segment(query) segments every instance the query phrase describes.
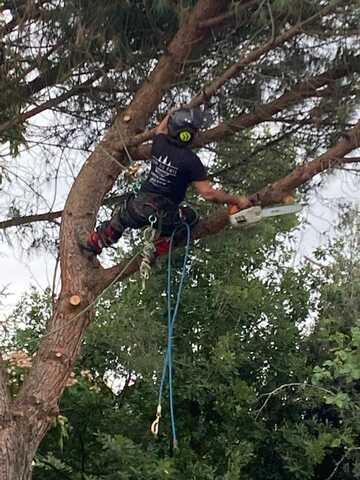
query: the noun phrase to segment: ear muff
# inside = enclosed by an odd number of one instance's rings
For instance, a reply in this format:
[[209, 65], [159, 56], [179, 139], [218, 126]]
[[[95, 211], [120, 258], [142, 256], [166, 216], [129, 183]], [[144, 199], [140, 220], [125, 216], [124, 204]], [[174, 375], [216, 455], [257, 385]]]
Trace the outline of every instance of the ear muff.
[[193, 138], [193, 134], [191, 131], [187, 130], [182, 130], [178, 133], [178, 137], [181, 142], [187, 144], [191, 142]]

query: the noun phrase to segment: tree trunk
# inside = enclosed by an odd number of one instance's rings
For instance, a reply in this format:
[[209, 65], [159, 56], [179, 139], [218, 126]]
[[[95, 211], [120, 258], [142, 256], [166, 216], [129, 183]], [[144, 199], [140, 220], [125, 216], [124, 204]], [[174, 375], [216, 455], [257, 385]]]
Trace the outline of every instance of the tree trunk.
[[[94, 225], [97, 212], [105, 194], [109, 191], [121, 170], [119, 163], [127, 164], [122, 148], [146, 123], [149, 117], [161, 100], [164, 92], [179, 76], [183, 65], [193, 47], [201, 42], [206, 33], [200, 26], [201, 22], [217, 16], [229, 2], [217, 0], [199, 0], [192, 14], [184, 24], [145, 84], [138, 92], [126, 111], [118, 114], [113, 127], [109, 130], [102, 141], [85, 163], [71, 190], [62, 215], [61, 234], [61, 273], [62, 287], [55, 314], [49, 323], [47, 333], [43, 338], [31, 370], [15, 400], [11, 401], [7, 392], [4, 372], [0, 369], [0, 480], [30, 480], [35, 453], [53, 418], [58, 412], [58, 403], [77, 357], [81, 340], [90, 321], [90, 311], [84, 311], [111, 281], [118, 277], [125, 265], [120, 265], [106, 270], [83, 255], [78, 246], [75, 230], [78, 225], [89, 231]], [[243, 115], [236, 120], [210, 130], [205, 137], [206, 142], [215, 141], [268, 119], [285, 108], [313, 95], [317, 88], [345, 75], [352, 70], [359, 70], [358, 57], [350, 65], [342, 66], [308, 81], [301, 82], [296, 89], [286, 93], [278, 99], [259, 107], [252, 113]], [[360, 122], [336, 147], [307, 165], [299, 167], [290, 175], [252, 196], [253, 203], [268, 204], [281, 199], [284, 195], [342, 159], [349, 152], [360, 145]], [[194, 233], [197, 238], [222, 230], [228, 223], [228, 214], [224, 209], [206, 221], [199, 224]], [[138, 268], [135, 264], [123, 272], [122, 278]], [[76, 306], [69, 300], [76, 295], [81, 302]], [[149, 145], [138, 147], [144, 150], [149, 154]]]
[[0, 476], [1, 480], [31, 480], [32, 474], [32, 468], [33, 460], [37, 446], [34, 441], [26, 425], [29, 422], [20, 417], [14, 421], [9, 420], [7, 425], [2, 425], [0, 432]]
[[[195, 46], [202, 43], [209, 29], [199, 27], [200, 22], [218, 15], [230, 4], [229, 0], [199, 0], [192, 11], [185, 19], [178, 32], [145, 83], [138, 91], [125, 113], [119, 113], [114, 122], [98, 146], [85, 163], [74, 183], [65, 205], [62, 216], [60, 242], [61, 290], [54, 315], [48, 325], [47, 333], [42, 339], [31, 369], [14, 402], [7, 398], [0, 370], [0, 480], [31, 480], [32, 463], [35, 453], [53, 418], [57, 413], [57, 406], [79, 352], [81, 340], [90, 321], [90, 312], [88, 308], [105, 287], [102, 274], [103, 269], [97, 261], [93, 262], [82, 254], [77, 241], [76, 228], [80, 226], [89, 231], [95, 224], [97, 212], [104, 196], [111, 188], [121, 171], [119, 163], [126, 164], [127, 160], [123, 153], [124, 143], [134, 136], [136, 131], [143, 128], [169, 87], [181, 74], [184, 63]], [[77, 307], [71, 304], [70, 297], [79, 296], [80, 303]]]

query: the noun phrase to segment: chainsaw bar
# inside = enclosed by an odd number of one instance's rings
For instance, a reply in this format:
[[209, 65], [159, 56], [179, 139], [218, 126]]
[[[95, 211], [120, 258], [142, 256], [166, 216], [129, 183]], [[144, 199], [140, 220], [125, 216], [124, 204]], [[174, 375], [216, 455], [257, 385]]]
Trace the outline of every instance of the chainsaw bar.
[[289, 205], [284, 205], [271, 207], [267, 207], [262, 209], [262, 217], [270, 217], [282, 215], [299, 213], [302, 209], [302, 205], [298, 204], [293, 204]]
[[299, 204], [293, 204], [291, 205], [282, 205], [271, 207], [261, 208], [261, 206], [254, 206], [247, 209], [236, 212], [230, 215], [229, 217], [231, 225], [239, 227], [248, 225], [256, 223], [262, 220], [262, 219], [271, 217], [297, 213], [301, 211], [303, 207]]

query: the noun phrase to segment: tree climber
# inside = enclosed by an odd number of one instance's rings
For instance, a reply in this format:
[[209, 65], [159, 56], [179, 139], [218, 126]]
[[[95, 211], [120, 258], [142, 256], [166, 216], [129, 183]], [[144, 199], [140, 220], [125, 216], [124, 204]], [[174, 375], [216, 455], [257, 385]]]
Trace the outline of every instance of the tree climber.
[[[150, 224], [151, 218], [156, 220], [155, 225], [162, 237], [169, 237], [179, 223], [185, 222], [192, 226], [196, 223], [197, 217], [191, 208], [179, 206], [185, 197], [186, 191], [190, 184], [194, 186], [197, 192], [206, 200], [217, 203], [235, 205], [241, 209], [247, 206], [247, 200], [243, 197], [234, 196], [214, 188], [207, 178], [206, 170], [200, 159], [190, 148], [198, 131], [202, 125], [204, 116], [203, 112], [198, 109], [191, 109], [181, 108], [167, 114], [156, 129], [156, 134], [153, 140], [151, 152], [152, 156], [150, 173], [137, 194], [130, 193], [123, 196], [111, 219], [87, 235], [85, 239], [79, 238], [80, 247], [96, 255], [102, 252], [103, 247], [107, 247], [118, 241], [126, 228], [140, 228]], [[155, 256], [167, 251], [167, 242], [158, 241]]]

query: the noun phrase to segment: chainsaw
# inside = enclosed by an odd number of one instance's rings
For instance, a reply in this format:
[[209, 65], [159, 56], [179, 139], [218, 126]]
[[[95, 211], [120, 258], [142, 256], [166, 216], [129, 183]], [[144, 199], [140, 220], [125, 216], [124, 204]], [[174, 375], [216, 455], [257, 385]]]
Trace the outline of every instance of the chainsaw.
[[229, 216], [229, 220], [231, 225], [237, 227], [241, 227], [246, 226], [257, 223], [266, 218], [284, 215], [291, 214], [299, 213], [302, 209], [302, 205], [298, 204], [293, 204], [289, 205], [277, 205], [270, 207], [263, 208], [260, 206], [255, 206], [239, 211], [236, 206], [231, 206], [228, 210]]

